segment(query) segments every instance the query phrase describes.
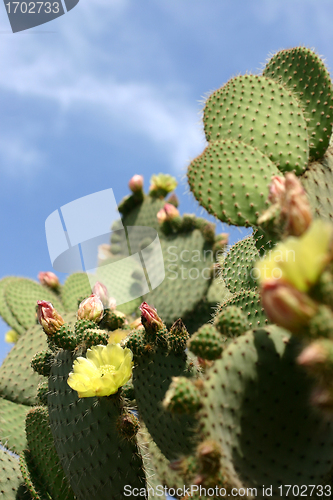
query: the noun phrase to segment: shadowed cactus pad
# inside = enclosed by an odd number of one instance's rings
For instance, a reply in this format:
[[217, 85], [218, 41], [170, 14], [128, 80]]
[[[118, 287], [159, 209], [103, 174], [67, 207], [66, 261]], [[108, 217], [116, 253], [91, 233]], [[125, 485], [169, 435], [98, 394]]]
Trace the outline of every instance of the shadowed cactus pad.
[[294, 361], [299, 352], [299, 346], [287, 331], [271, 325], [271, 327], [250, 332], [231, 343], [224, 353], [221, 360], [216, 361], [213, 367], [207, 374], [203, 390], [203, 407], [200, 413], [205, 439], [215, 440], [221, 447], [223, 453], [222, 464], [232, 485], [258, 486], [260, 496], [263, 484], [273, 485], [274, 498], [279, 498], [278, 486], [282, 484], [300, 485], [307, 484], [325, 484], [324, 479], [333, 465], [333, 423], [322, 416], [319, 411], [312, 408], [308, 403], [313, 383]]
[[268, 189], [272, 176], [277, 175], [278, 171], [270, 159], [257, 149], [238, 141], [228, 139], [210, 143], [201, 155], [194, 159], [188, 168], [188, 180], [190, 188], [199, 203], [210, 213], [224, 222], [240, 226], [256, 224], [257, 218], [267, 205]]
[[227, 138], [243, 142], [257, 148], [273, 162], [275, 162], [281, 171], [290, 171], [295, 170], [298, 175], [305, 169], [308, 162], [308, 133], [304, 116], [295, 95], [289, 90], [280, 84], [268, 78], [256, 75], [244, 75], [231, 79], [220, 89], [214, 92], [208, 99], [204, 111], [204, 124], [207, 141], [214, 141]]
[[72, 390], [67, 383], [68, 374], [72, 369], [73, 360], [70, 352], [60, 351], [52, 367], [49, 382], [48, 404], [51, 429], [53, 435], [55, 446], [63, 467], [78, 500], [92, 499], [105, 500], [128, 498], [124, 496], [124, 487], [128, 484], [132, 487], [145, 488], [145, 481], [141, 456], [134, 440], [128, 441], [118, 434], [117, 427], [117, 421], [122, 412], [122, 402], [120, 397], [116, 394], [109, 397], [98, 398], [94, 397], [78, 398], [77, 392]]
[[0, 449], [0, 495], [2, 500], [32, 500], [23, 481], [22, 475], [20, 471], [19, 463], [18, 459], [14, 457], [4, 450]]
[[330, 75], [323, 61], [316, 53], [309, 49], [304, 47], [297, 47], [291, 49], [283, 50], [276, 53], [268, 62], [263, 72], [263, 75], [283, 83], [296, 94], [303, 109], [309, 130], [310, 142], [310, 153], [313, 158], [318, 158], [322, 157], [329, 144], [332, 131], [333, 113], [333, 108], [332, 85]]

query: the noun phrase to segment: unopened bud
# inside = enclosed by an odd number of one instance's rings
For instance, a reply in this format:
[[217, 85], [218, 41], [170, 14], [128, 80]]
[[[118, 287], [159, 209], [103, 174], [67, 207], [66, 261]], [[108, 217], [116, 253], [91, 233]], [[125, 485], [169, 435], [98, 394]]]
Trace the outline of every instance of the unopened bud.
[[142, 191], [143, 187], [144, 179], [142, 175], [135, 175], [130, 179], [129, 183], [129, 187], [132, 192], [135, 193]]
[[169, 203], [166, 203], [162, 209], [161, 208], [157, 214], [157, 215], [158, 222], [161, 224], [167, 221], [171, 221], [177, 218], [179, 218], [179, 212], [177, 208], [173, 205]]
[[108, 302], [108, 308], [112, 311], [116, 310], [116, 299], [112, 297], [111, 297]]
[[302, 235], [309, 227], [312, 221], [312, 214], [309, 202], [305, 191], [299, 179], [292, 173], [287, 173], [285, 179], [285, 191], [286, 189], [284, 204], [283, 202], [282, 210], [286, 217], [287, 221], [286, 230], [288, 234], [296, 236]]
[[103, 317], [104, 313], [104, 309], [102, 301], [96, 295], [92, 294], [86, 299], [81, 302], [77, 314], [77, 319], [85, 319], [93, 321], [97, 323], [101, 321]]
[[305, 348], [297, 358], [297, 363], [302, 366], [306, 368], [310, 372], [316, 375], [323, 377], [327, 380], [332, 380], [333, 372], [333, 341], [328, 339], [318, 339], [317, 341], [313, 342]]
[[159, 316], [158, 315], [156, 309], [150, 306], [145, 302], [143, 302], [140, 307], [141, 315], [141, 322], [145, 329], [151, 332], [160, 330], [163, 326], [163, 322]]
[[63, 319], [50, 302], [44, 301], [37, 301], [37, 316], [39, 324], [42, 326], [45, 333], [50, 336], [56, 333], [61, 327], [65, 323]]
[[39, 272], [38, 277], [39, 282], [44, 286], [46, 286], [52, 289], [56, 290], [59, 288], [60, 284], [58, 277], [52, 272]]
[[283, 200], [285, 193], [285, 181], [286, 181], [285, 177], [278, 176], [274, 176], [271, 181], [271, 183], [269, 187], [269, 193], [268, 200], [272, 203], [280, 203], [281, 200]]
[[279, 279], [275, 281], [269, 281], [265, 283], [262, 288], [262, 304], [269, 319], [274, 323], [291, 331], [296, 333], [300, 330], [302, 326], [306, 325], [309, 321], [316, 313], [318, 308], [316, 303], [309, 298], [308, 295], [298, 290], [287, 284], [283, 284]]
[[109, 300], [108, 291], [106, 286], [100, 282], [97, 281], [94, 286], [92, 290], [92, 294], [96, 295], [101, 301], [104, 307], [107, 308], [109, 305]]

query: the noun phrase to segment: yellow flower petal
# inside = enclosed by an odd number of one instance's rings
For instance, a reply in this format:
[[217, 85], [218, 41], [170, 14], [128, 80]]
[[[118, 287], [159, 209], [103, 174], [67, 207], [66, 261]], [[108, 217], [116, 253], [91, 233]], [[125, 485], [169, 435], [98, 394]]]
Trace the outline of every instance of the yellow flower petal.
[[73, 370], [69, 375], [68, 379], [68, 383], [70, 387], [78, 392], [79, 397], [108, 396], [117, 392], [119, 388], [127, 382], [131, 376], [133, 353], [127, 348], [123, 349], [119, 344], [108, 344], [107, 346], [101, 345], [93, 347], [87, 350], [87, 358], [80, 357], [74, 361]]
[[315, 284], [327, 264], [332, 258], [331, 249], [333, 230], [331, 225], [317, 218], [312, 224], [308, 230], [300, 237], [289, 237], [284, 242], [277, 245], [273, 251], [269, 252], [267, 256], [257, 264], [254, 275], [262, 284], [272, 280], [282, 279], [301, 291], [307, 292], [311, 286]]

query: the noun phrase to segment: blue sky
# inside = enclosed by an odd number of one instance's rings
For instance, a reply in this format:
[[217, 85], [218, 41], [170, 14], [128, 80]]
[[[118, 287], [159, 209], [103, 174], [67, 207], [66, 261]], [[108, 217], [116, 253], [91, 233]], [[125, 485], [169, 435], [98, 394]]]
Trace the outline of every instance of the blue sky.
[[[148, 188], [150, 175], [161, 171], [175, 175], [179, 182], [177, 192], [181, 200], [181, 211], [200, 213], [200, 208], [188, 193], [184, 177], [188, 163], [203, 150], [205, 144], [200, 117], [205, 96], [239, 73], [258, 72], [269, 55], [280, 49], [302, 44], [313, 48], [326, 59], [328, 67], [333, 67], [333, 3], [328, 0], [149, 0], [142, 2], [131, 0], [81, 0], [73, 10], [52, 22], [25, 32], [12, 34], [4, 6], [0, 10], [0, 235], [0, 277], [13, 274], [36, 279], [38, 272], [51, 269], [45, 237], [44, 223], [49, 214], [64, 204], [83, 196], [111, 187], [118, 202], [128, 191], [127, 184], [130, 177], [137, 173], [143, 174]], [[0, 321], [0, 360], [10, 347], [2, 341], [7, 326]], [[235, 233], [233, 239], [239, 238], [239, 233]]]

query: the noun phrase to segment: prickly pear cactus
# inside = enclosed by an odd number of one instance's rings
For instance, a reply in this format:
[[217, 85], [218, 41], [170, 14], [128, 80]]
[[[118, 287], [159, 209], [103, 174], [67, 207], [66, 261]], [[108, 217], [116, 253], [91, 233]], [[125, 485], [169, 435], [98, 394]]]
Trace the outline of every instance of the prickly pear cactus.
[[[163, 173], [152, 177], [148, 195], [143, 190], [143, 176], [135, 175], [128, 184], [132, 193], [119, 204], [122, 220], [113, 227], [110, 245], [101, 246], [94, 290], [91, 276], [75, 272], [61, 286], [50, 273], [41, 273], [41, 284], [24, 278], [5, 277], [0, 280], [0, 314], [11, 330], [7, 337], [17, 342], [0, 368], [0, 493], [5, 500], [65, 500], [116, 499], [173, 495], [183, 499], [223, 495], [238, 498], [292, 498], [300, 496], [331, 497], [333, 484], [333, 239], [331, 191], [332, 181], [332, 82], [322, 59], [304, 46], [278, 52], [267, 63], [262, 75], [235, 76], [208, 98], [204, 108], [203, 125], [208, 144], [204, 151], [189, 164], [187, 177], [191, 192], [206, 211], [225, 223], [253, 227], [253, 233], [227, 249], [227, 234], [215, 235], [215, 225], [191, 214], [179, 214], [175, 179]], [[154, 240], [159, 241], [165, 266], [165, 280], [157, 286], [151, 285], [162, 264], [160, 258], [143, 269], [142, 264]], [[113, 286], [134, 300], [118, 305], [108, 292]], [[137, 253], [138, 260], [126, 261], [125, 257]], [[212, 496], [199, 488], [212, 488]]]

